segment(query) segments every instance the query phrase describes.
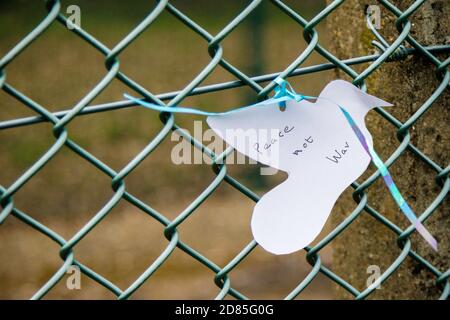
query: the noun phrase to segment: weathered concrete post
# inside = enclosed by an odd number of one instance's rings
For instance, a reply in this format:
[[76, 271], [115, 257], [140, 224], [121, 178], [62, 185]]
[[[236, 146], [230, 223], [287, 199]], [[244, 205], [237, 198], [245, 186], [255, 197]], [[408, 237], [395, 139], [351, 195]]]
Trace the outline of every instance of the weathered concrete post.
[[[378, 265], [383, 273], [399, 255], [401, 251], [397, 246], [395, 234], [373, 218], [363, 212], [346, 231], [334, 241], [333, 270], [360, 290], [365, 289], [369, 274], [367, 268], [372, 265]], [[386, 63], [374, 74], [367, 79], [368, 92], [395, 104], [389, 111], [400, 121], [405, 122], [426, 100], [439, 85], [440, 81], [435, 75], [435, 67], [425, 58], [418, 55], [409, 57], [402, 61]], [[396, 17], [376, 1], [348, 0], [328, 17], [328, 29], [332, 36], [331, 52], [341, 59], [373, 53], [373, 48], [370, 43], [374, 38], [364, 22], [365, 5], [379, 4], [381, 10], [381, 32], [391, 44], [398, 35], [395, 25]], [[411, 135], [411, 142], [436, 163], [445, 168], [448, 164], [450, 152], [449, 133], [450, 114], [449, 103], [449, 94], [448, 89], [418, 121], [409, 131]], [[434, 180], [437, 173], [407, 150], [390, 169], [393, 178], [410, 205], [417, 214], [422, 213], [431, 203], [442, 189]], [[435, 285], [436, 277], [419, 264], [408, 257], [398, 270], [369, 298], [388, 299], [430, 299], [440, 297], [441, 291]], [[424, 3], [409, 19], [413, 23], [411, 35], [423, 45], [448, 44], [450, 31], [450, 7], [443, 1], [431, 0]], [[449, 237], [450, 217], [448, 196], [444, 202], [424, 224], [439, 242], [439, 252], [435, 254], [417, 234], [412, 237], [412, 248], [441, 270], [448, 270], [450, 262]], [[400, 144], [396, 137], [396, 129], [372, 110], [366, 120], [369, 130], [373, 134], [375, 149], [385, 161]], [[368, 203], [393, 222], [403, 228], [407, 225], [406, 219], [392, 200], [383, 182], [379, 180], [368, 190]], [[338, 224], [356, 206], [349, 197], [338, 204], [333, 215], [333, 223]], [[408, 8], [414, 1], [392, 0], [391, 2], [401, 10]], [[342, 289], [337, 289], [338, 298], [351, 297]], [[349, 79], [341, 72], [337, 72], [336, 77]], [[366, 66], [357, 66], [356, 71], [362, 71]], [[437, 55], [442, 62], [447, 55]]]

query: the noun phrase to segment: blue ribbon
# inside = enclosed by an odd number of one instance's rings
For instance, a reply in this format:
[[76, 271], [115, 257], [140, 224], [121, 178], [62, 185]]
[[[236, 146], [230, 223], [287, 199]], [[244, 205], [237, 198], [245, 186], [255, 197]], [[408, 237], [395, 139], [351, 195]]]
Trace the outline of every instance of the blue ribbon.
[[277, 102], [280, 106], [285, 107], [288, 100], [294, 100], [298, 102], [304, 99], [315, 99], [318, 97], [310, 96], [306, 96], [296, 93], [290, 84], [285, 80], [281, 78], [277, 78], [273, 81], [278, 84], [274, 89], [275, 93], [273, 97], [258, 103], [222, 112], [210, 112], [191, 107], [183, 107], [177, 106], [171, 107], [163, 106], [145, 101], [144, 99], [139, 99], [125, 93], [124, 97], [146, 108], [161, 112], [193, 114], [205, 116], [216, 116], [234, 113], [240, 111], [249, 107], [270, 105]]
[[[275, 93], [273, 99], [278, 99], [286, 97], [288, 99], [284, 100], [280, 100], [279, 105], [282, 107], [286, 107], [286, 101], [292, 99], [297, 101], [298, 102], [302, 100], [307, 98], [307, 97], [302, 95], [295, 92], [295, 91], [290, 84], [290, 83], [283, 79], [278, 77], [274, 80], [273, 80], [277, 85], [274, 89]], [[308, 97], [309, 98], [316, 98], [314, 97]]]
[[[387, 168], [374, 149], [369, 147], [362, 133], [349, 113], [341, 106], [331, 101], [339, 107], [361, 144], [370, 157], [372, 161], [379, 171], [392, 196], [403, 213], [411, 222], [415, 228], [430, 245], [433, 249], [437, 251], [437, 242], [417, 218], [402, 196], [395, 184]], [[275, 94], [272, 98], [252, 105], [238, 108], [223, 112], [209, 112], [200, 110], [195, 108], [181, 107], [172, 107], [162, 106], [144, 101], [131, 96], [127, 94], [123, 94], [126, 98], [144, 107], [161, 112], [195, 114], [205, 116], [216, 116], [234, 113], [252, 106], [265, 106], [278, 103], [280, 107], [286, 107], [286, 101], [293, 100], [298, 102], [305, 99], [319, 99], [319, 97], [309, 96], [305, 96], [297, 93], [287, 81], [278, 77], [274, 81], [277, 85], [274, 89]]]

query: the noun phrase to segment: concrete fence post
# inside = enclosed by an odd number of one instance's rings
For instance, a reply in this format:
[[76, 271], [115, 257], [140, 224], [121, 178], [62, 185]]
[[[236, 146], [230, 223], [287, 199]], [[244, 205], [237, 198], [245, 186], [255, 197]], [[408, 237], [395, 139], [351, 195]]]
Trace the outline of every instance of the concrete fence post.
[[[360, 291], [364, 289], [377, 266], [382, 274], [402, 252], [396, 242], [397, 236], [381, 223], [363, 211], [358, 217], [333, 243], [333, 270]], [[436, 67], [421, 55], [414, 55], [400, 61], [385, 63], [366, 80], [368, 92], [395, 104], [388, 111], [403, 123], [409, 119], [436, 89], [442, 81], [435, 73]], [[350, 0], [343, 3], [327, 20], [332, 41], [330, 51], [341, 59], [373, 53], [374, 49], [370, 42], [375, 39], [365, 23], [364, 17], [366, 5], [378, 5], [381, 10], [381, 33], [391, 44], [399, 35], [395, 25], [396, 17], [377, 1]], [[411, 143], [442, 168], [448, 167], [450, 153], [449, 132], [450, 114], [448, 89], [434, 103], [409, 130]], [[442, 186], [435, 182], [436, 172], [409, 151], [405, 151], [390, 168], [394, 180], [411, 207], [419, 215], [428, 207], [442, 190]], [[442, 292], [436, 286], [436, 276], [408, 256], [396, 271], [370, 298], [387, 299], [437, 299]], [[425, 46], [449, 43], [450, 29], [450, 8], [444, 1], [432, 0], [424, 3], [409, 19], [413, 24], [410, 34], [420, 43]], [[439, 253], [434, 253], [416, 232], [411, 238], [413, 249], [441, 271], [449, 270], [449, 237], [450, 217], [448, 196], [424, 224], [439, 242]], [[397, 138], [397, 128], [372, 110], [365, 121], [373, 136], [375, 149], [385, 161], [401, 143]], [[380, 179], [367, 190], [368, 204], [403, 229], [409, 224], [392, 199], [384, 183]], [[348, 198], [339, 202], [332, 215], [333, 225], [340, 222], [357, 206], [347, 193]], [[404, 12], [414, 1], [395, 0], [390, 2]], [[339, 299], [351, 297], [343, 288], [336, 288]], [[350, 80], [343, 72], [337, 71], [336, 77]], [[447, 58], [445, 54], [436, 55], [442, 62]], [[359, 72], [368, 65], [354, 67]]]

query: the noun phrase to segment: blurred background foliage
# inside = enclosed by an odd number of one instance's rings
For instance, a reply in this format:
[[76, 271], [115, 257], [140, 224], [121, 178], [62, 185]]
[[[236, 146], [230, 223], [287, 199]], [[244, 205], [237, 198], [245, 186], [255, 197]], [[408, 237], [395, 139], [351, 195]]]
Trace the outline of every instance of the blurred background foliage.
[[[11, 63], [6, 70], [8, 83], [51, 111], [70, 109], [106, 74], [103, 55], [86, 42], [56, 22]], [[81, 158], [65, 148], [14, 196], [16, 206], [68, 239], [88, 221], [112, 195], [110, 179]], [[156, 258], [167, 244], [161, 224], [122, 201], [74, 250], [78, 259], [122, 288], [129, 286]], [[121, 70], [154, 94], [180, 90], [190, 82], [210, 60], [205, 41], [167, 12], [163, 12], [157, 20], [120, 55]], [[281, 71], [301, 53], [307, 45], [302, 35], [303, 29], [270, 3], [265, 2], [222, 42], [225, 58], [249, 76]], [[180, 235], [184, 241], [222, 267], [229, 262], [252, 238], [249, 224], [254, 203], [240, 193], [223, 183], [213, 195], [180, 226]], [[138, 107], [77, 117], [67, 127], [71, 138], [115, 170], [120, 170], [153, 139], [162, 127], [157, 113]], [[171, 141], [170, 136], [125, 179], [128, 190], [172, 220], [211, 182], [215, 175], [208, 165], [174, 165], [169, 158], [176, 141]], [[57, 245], [10, 216], [0, 228], [0, 298], [29, 298], [61, 265]], [[310, 269], [301, 252], [285, 256], [273, 256], [258, 248], [230, 274], [233, 286], [252, 298], [282, 298], [300, 282]], [[133, 297], [140, 298], [213, 298], [219, 290], [213, 283], [214, 273], [181, 251], [177, 250]], [[154, 8], [155, 1], [62, 1], [61, 12], [66, 13], [66, 7], [74, 3], [81, 8], [81, 26], [111, 49]], [[35, 125], [0, 131], [0, 185], [9, 186], [52, 145], [54, 139], [48, 122]], [[46, 16], [44, 1], [0, 1], [0, 56], [4, 55]], [[214, 36], [248, 5], [248, 1], [232, 1], [181, 0], [170, 2]], [[186, 98], [182, 104], [212, 111], [225, 110], [256, 101], [256, 93], [245, 87]], [[261, 179], [257, 165], [229, 165], [231, 175], [262, 194], [284, 178], [283, 174]], [[67, 290], [64, 280], [49, 294], [47, 298], [115, 298], [106, 290], [83, 275], [81, 290]], [[330, 71], [293, 78], [289, 81], [300, 91], [311, 95], [318, 94], [330, 77]], [[2, 91], [0, 95], [0, 121], [35, 115], [32, 111]], [[137, 95], [115, 79], [94, 101], [92, 105], [121, 100], [124, 92]], [[298, 298], [331, 298], [330, 283], [320, 275]], [[309, 20], [324, 7], [324, 1], [284, 1]], [[235, 80], [232, 75], [218, 67], [202, 85]], [[193, 120], [204, 120], [197, 116], [177, 115], [176, 122], [193, 133]], [[320, 44], [327, 48], [328, 41], [325, 26], [322, 22], [318, 27]], [[326, 61], [314, 53], [302, 66], [313, 65]], [[326, 248], [322, 257], [326, 266], [330, 264], [328, 252]]]

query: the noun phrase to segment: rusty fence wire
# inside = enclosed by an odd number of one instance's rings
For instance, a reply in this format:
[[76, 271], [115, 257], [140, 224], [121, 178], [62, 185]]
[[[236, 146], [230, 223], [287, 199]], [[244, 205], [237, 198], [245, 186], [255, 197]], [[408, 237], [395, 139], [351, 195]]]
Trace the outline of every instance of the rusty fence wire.
[[[221, 183], [226, 183], [256, 202], [259, 196], [227, 173], [227, 165], [220, 162], [232, 152], [230, 148], [221, 154], [216, 154], [184, 131], [177, 125], [172, 114], [161, 114], [162, 129], [144, 149], [119, 171], [115, 171], [71, 139], [66, 127], [77, 116], [132, 107], [131, 101], [119, 101], [98, 105], [90, 105], [91, 101], [103, 91], [115, 79], [119, 80], [133, 92], [154, 103], [174, 107], [180, 104], [189, 96], [247, 86], [255, 91], [259, 100], [267, 98], [276, 85], [270, 81], [279, 76], [285, 78], [334, 69], [340, 69], [352, 78], [354, 84], [366, 91], [365, 79], [383, 64], [413, 54], [421, 55], [433, 65], [440, 83], [433, 93], [405, 123], [401, 123], [388, 112], [378, 107], [377, 112], [396, 128], [400, 142], [405, 141], [409, 129], [448, 87], [450, 76], [448, 69], [450, 58], [442, 62], [434, 54], [438, 52], [448, 52], [450, 45], [424, 47], [410, 33], [412, 26], [408, 19], [415, 11], [419, 10], [424, 1], [416, 1], [403, 12], [388, 1], [376, 2], [396, 17], [398, 36], [390, 45], [372, 25], [372, 31], [377, 40], [373, 42], [380, 53], [341, 60], [321, 46], [318, 41], [317, 25], [324, 22], [329, 15], [345, 1], [332, 1], [309, 21], [282, 1], [271, 0], [272, 10], [280, 10], [287, 18], [296, 22], [308, 45], [286, 69], [278, 73], [250, 77], [227, 61], [221, 45], [222, 41], [264, 1], [253, 0], [224, 28], [214, 35], [210, 33], [166, 0], [158, 1], [141, 22], [111, 49], [81, 27], [66, 30], [78, 36], [104, 56], [105, 75], [72, 109], [52, 112], [8, 83], [7, 66], [50, 27], [58, 23], [67, 25], [67, 18], [61, 11], [61, 3], [56, 0], [47, 0], [45, 5], [48, 12], [33, 30], [8, 51], [0, 60], [0, 86], [3, 91], [37, 114], [31, 117], [13, 119], [0, 122], [0, 130], [46, 122], [53, 123], [52, 130], [55, 140], [52, 146], [30, 167], [9, 186], [0, 186], [0, 223], [7, 219], [18, 219], [57, 243], [60, 247], [61, 266], [45, 284], [33, 295], [33, 299], [43, 298], [62, 278], [72, 265], [78, 266], [82, 273], [109, 290], [120, 299], [127, 299], [141, 287], [175, 250], [181, 250], [207, 267], [215, 274], [214, 281], [218, 288], [217, 300], [229, 296], [239, 299], [249, 298], [234, 288], [229, 273], [255, 249], [257, 242], [251, 241], [225, 266], [220, 266], [192, 248], [181, 240], [178, 227], [193, 214]], [[52, 158], [66, 147], [109, 177], [114, 194], [90, 220], [69, 239], [64, 238], [20, 209], [20, 203], [14, 203], [14, 197], [34, 175], [44, 167], [52, 165]], [[127, 288], [121, 288], [76, 259], [74, 250], [79, 242], [101, 222], [120, 201], [128, 202], [165, 227], [163, 236], [167, 238], [167, 246], [155, 261]], [[119, 59], [121, 53], [141, 34], [147, 30], [163, 11], [168, 12], [204, 40], [211, 60], [192, 81], [180, 91], [163, 94], [154, 94], [121, 71]], [[174, 130], [213, 160], [212, 168], [216, 176], [206, 189], [172, 221], [126, 189], [126, 177], [147, 157], [151, 157], [154, 150]], [[450, 270], [440, 270], [411, 248], [411, 236], [415, 231], [412, 225], [403, 230], [367, 204], [366, 191], [380, 176], [376, 173], [361, 184], [353, 183], [355, 201], [358, 205], [345, 220], [329, 233], [315, 246], [306, 248], [306, 260], [311, 266], [310, 273], [284, 298], [295, 299], [321, 273], [359, 299], [367, 298], [377, 287], [371, 286], [361, 291], [322, 264], [320, 256], [322, 249], [327, 246], [362, 213], [368, 213], [397, 236], [401, 254], [381, 276], [381, 283], [392, 276], [408, 255], [435, 275], [435, 284], [441, 292], [441, 299], [447, 299], [450, 291], [449, 276]], [[449, 190], [449, 166], [434, 162], [407, 140], [385, 163], [389, 166], [407, 149], [412, 152], [435, 172], [435, 180], [441, 191], [425, 211], [418, 213], [421, 221], [426, 221], [442, 203]], [[235, 81], [204, 86], [199, 86], [215, 68], [223, 68], [235, 77]], [[319, 54], [329, 62], [314, 66], [301, 67], [303, 62], [314, 52]], [[364, 71], [358, 73], [350, 66], [363, 63], [371, 63]], [[265, 87], [260, 84], [269, 82]]]

